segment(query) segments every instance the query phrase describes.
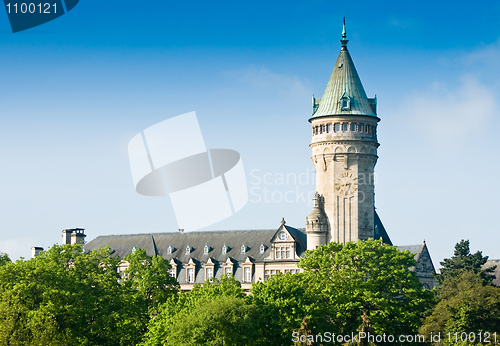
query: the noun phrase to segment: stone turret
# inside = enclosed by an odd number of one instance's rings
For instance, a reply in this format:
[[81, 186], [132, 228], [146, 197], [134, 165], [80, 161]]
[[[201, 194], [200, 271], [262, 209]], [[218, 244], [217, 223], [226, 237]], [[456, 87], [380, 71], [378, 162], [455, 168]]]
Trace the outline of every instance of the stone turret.
[[328, 227], [325, 241], [345, 243], [351, 241], [364, 240], [374, 237], [375, 222], [374, 217], [375, 204], [374, 197], [374, 169], [377, 159], [377, 149], [379, 145], [376, 133], [379, 120], [376, 113], [376, 98], [368, 98], [366, 94], [347, 47], [348, 42], [344, 21], [341, 43], [341, 49], [323, 95], [320, 99], [313, 98], [313, 114], [309, 120], [312, 126], [312, 138], [310, 146], [312, 151], [312, 159], [316, 175], [316, 189], [323, 199], [323, 209]]
[[326, 215], [323, 209], [323, 201], [321, 196], [316, 192], [313, 200], [314, 204], [312, 209], [309, 215], [306, 219], [307, 248], [309, 250], [315, 250], [318, 246], [326, 244], [326, 236], [328, 228], [327, 219]]

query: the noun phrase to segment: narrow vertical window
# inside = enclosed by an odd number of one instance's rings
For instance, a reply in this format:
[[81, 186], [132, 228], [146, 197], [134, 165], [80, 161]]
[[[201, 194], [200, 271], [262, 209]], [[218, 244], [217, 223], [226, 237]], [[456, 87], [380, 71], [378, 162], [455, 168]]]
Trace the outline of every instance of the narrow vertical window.
[[188, 268], [188, 283], [194, 283], [195, 279], [194, 281], [194, 268]]
[[213, 278], [213, 269], [211, 268], [207, 268], [206, 271], [206, 280], [208, 280], [212, 278]]
[[287, 247], [286, 250], [286, 258], [291, 258], [291, 252], [289, 247]]
[[175, 278], [176, 270], [173, 268], [172, 267], [169, 271], [170, 277], [171, 277]]
[[232, 269], [230, 267], [226, 267], [225, 270], [225, 274], [228, 275], [232, 275]]
[[340, 132], [340, 123], [335, 123], [334, 126], [334, 132]]
[[245, 283], [246, 282], [251, 282], [251, 268], [247, 267], [244, 270]]
[[347, 132], [348, 130], [348, 123], [343, 123], [342, 126], [342, 130], [343, 132]]
[[281, 259], [281, 253], [280, 248], [277, 248], [276, 251], [276, 259]]
[[355, 132], [357, 127], [356, 124], [352, 123], [350, 125], [350, 130], [351, 132]]

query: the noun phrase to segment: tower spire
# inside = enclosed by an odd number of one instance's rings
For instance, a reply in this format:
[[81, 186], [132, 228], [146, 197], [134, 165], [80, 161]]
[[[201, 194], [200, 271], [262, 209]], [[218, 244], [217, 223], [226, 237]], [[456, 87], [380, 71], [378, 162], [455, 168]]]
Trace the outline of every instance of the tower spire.
[[345, 16], [343, 19], [343, 27], [342, 36], [342, 40], [339, 41], [342, 43], [342, 49], [340, 50], [347, 51], [347, 43], [350, 41], [345, 38], [347, 38], [345, 26]]

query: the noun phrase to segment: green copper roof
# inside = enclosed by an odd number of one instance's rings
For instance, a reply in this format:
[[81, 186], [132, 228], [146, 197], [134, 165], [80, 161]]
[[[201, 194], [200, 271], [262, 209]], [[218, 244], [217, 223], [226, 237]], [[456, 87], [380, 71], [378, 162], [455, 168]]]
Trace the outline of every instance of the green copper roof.
[[347, 49], [347, 42], [344, 22], [343, 34], [341, 42], [342, 47], [338, 57], [324, 93], [321, 99], [313, 99], [313, 118], [332, 115], [357, 115], [376, 116], [376, 99], [368, 99], [351, 57]]

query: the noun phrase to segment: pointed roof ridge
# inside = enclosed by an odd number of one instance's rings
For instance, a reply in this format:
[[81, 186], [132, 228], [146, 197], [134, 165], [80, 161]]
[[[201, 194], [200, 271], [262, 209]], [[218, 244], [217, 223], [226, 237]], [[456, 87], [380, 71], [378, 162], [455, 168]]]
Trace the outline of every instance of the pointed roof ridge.
[[327, 85], [322, 98], [313, 100], [315, 111], [312, 116], [312, 118], [335, 115], [363, 115], [376, 117], [375, 107], [376, 99], [368, 99], [351, 57], [347, 49], [347, 37], [345, 29], [345, 17], [344, 22], [341, 44], [342, 42], [342, 47]]

